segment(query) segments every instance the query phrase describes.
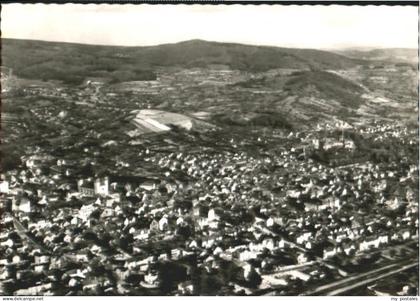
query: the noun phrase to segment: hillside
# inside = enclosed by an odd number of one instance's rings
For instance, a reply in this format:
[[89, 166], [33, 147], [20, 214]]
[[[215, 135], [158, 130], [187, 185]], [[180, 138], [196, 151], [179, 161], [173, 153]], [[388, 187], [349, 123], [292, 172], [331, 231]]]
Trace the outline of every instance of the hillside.
[[158, 67], [171, 67], [175, 66], [184, 68], [199, 67], [204, 67], [214, 64], [226, 65], [233, 69], [255, 72], [279, 68], [306, 69], [340, 69], [354, 67], [363, 61], [345, 57], [334, 53], [309, 49], [297, 49], [210, 42], [199, 40], [194, 40], [172, 44], [144, 47], [127, 47], [90, 45], [29, 40], [2, 39], [2, 66], [11, 67], [17, 76], [30, 79], [59, 80], [73, 84], [80, 84], [86, 77], [99, 77], [108, 79], [115, 82], [146, 80], [152, 80], [156, 78], [154, 70]]
[[2, 65], [13, 69], [13, 77], [2, 79], [2, 89], [22, 95], [29, 86], [47, 92], [55, 99], [69, 96], [61, 94], [60, 89], [71, 89], [69, 100], [73, 103], [95, 107], [99, 105], [113, 106], [116, 102], [121, 110], [153, 109], [189, 115], [204, 114], [206, 121], [217, 126], [262, 127], [282, 128], [311, 127], [317, 123], [345, 120], [349, 122], [375, 119], [411, 119], [417, 105], [418, 72], [414, 65], [374, 59], [364, 61], [325, 51], [244, 45], [196, 40], [148, 47], [119, 47], [4, 39], [2, 45]]
[[[236, 108], [245, 118], [242, 123], [250, 123], [254, 125], [270, 125], [274, 127], [289, 128], [293, 126], [301, 126], [315, 122], [340, 118], [346, 119], [358, 116], [356, 112], [365, 101], [362, 96], [365, 90], [360, 84], [340, 76], [332, 72], [311, 70], [296, 71], [286, 75], [266, 75], [260, 78], [236, 83], [232, 85], [231, 89], [242, 95], [240, 102], [234, 99], [230, 106]], [[232, 123], [237, 123], [242, 120], [226, 109], [216, 115], [219, 119]]]
[[304, 92], [311, 88], [316, 95], [320, 98], [327, 99], [332, 99], [340, 102], [341, 105], [352, 108], [357, 107], [360, 103], [360, 96], [363, 91], [362, 87], [355, 83], [341, 77], [335, 74], [323, 71], [303, 71], [294, 73], [285, 85], [285, 90], [291, 92], [291, 95], [308, 94]]

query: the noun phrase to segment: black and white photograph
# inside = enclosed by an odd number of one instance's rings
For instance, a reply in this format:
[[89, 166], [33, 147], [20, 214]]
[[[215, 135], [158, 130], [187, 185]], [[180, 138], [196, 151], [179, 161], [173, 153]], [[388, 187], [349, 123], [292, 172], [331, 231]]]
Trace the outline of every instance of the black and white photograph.
[[418, 2], [389, 5], [360, 4], [236, 3], [224, 4], [155, 4], [7, 3], [1, 5], [1, 49], [0, 296], [24, 296], [303, 296], [394, 296], [385, 300], [417, 300], [419, 292], [419, 119]]

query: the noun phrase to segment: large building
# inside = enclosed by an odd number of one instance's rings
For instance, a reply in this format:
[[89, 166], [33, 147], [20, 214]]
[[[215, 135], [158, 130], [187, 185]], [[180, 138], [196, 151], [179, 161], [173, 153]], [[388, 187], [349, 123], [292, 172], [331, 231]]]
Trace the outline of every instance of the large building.
[[158, 183], [155, 179], [137, 176], [118, 176], [110, 175], [108, 176], [100, 177], [93, 180], [78, 180], [78, 191], [83, 194], [90, 196], [98, 195], [107, 196], [111, 194], [120, 192], [124, 190], [127, 191], [133, 190], [139, 187], [148, 187], [151, 185], [155, 185]]

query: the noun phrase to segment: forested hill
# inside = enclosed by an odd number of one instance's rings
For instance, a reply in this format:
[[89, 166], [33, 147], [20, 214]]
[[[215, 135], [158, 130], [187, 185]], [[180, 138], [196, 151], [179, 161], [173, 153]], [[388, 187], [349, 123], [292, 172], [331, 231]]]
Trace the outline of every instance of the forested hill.
[[355, 66], [364, 62], [364, 61], [329, 52], [310, 49], [298, 49], [211, 42], [196, 40], [187, 41], [174, 44], [167, 44], [155, 46], [138, 47], [105, 46], [30, 40], [2, 39], [2, 65], [13, 69], [15, 75], [25, 78], [49, 80], [61, 80], [67, 83], [79, 84], [87, 77], [97, 77], [106, 78], [116, 82], [136, 80], [153, 80], [156, 76], [154, 72], [157, 67], [168, 67], [175, 66], [187, 68], [196, 67], [204, 67], [216, 64], [226, 65], [233, 69], [253, 72], [279, 68], [308, 69], [341, 69]]

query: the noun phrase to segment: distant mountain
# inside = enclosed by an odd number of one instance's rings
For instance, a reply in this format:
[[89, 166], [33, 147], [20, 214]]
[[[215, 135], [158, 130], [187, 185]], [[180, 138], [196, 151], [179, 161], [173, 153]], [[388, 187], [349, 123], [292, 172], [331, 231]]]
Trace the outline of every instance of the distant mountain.
[[358, 59], [369, 60], [373, 60], [388, 61], [398, 63], [403, 63], [418, 64], [418, 49], [400, 48], [389, 48], [387, 49], [381, 49], [365, 50], [353, 49], [338, 51], [336, 53], [350, 57]]
[[264, 71], [275, 68], [294, 68], [298, 69], [311, 67], [318, 68], [327, 68], [336, 69], [354, 66], [358, 63], [354, 60], [340, 55], [323, 51], [308, 49], [298, 49], [247, 45], [228, 43], [209, 42], [200, 40], [192, 40], [174, 44], [170, 44], [136, 49], [137, 55], [143, 56], [143, 61], [155, 65], [180, 65], [199, 66], [213, 64], [221, 64], [228, 65], [234, 69], [254, 71]]
[[101, 77], [108, 78], [115, 82], [138, 80], [151, 80], [155, 78], [154, 71], [156, 67], [203, 67], [215, 64], [227, 65], [233, 69], [248, 71], [264, 71], [277, 68], [310, 69], [340, 69], [352, 67], [362, 63], [363, 61], [334, 53], [310, 49], [298, 49], [211, 42], [196, 40], [164, 45], [141, 47], [104, 46], [30, 40], [2, 39], [2, 65], [13, 68], [14, 74], [25, 78], [49, 80], [53, 79], [62, 80], [69, 83], [80, 83], [87, 77]]

